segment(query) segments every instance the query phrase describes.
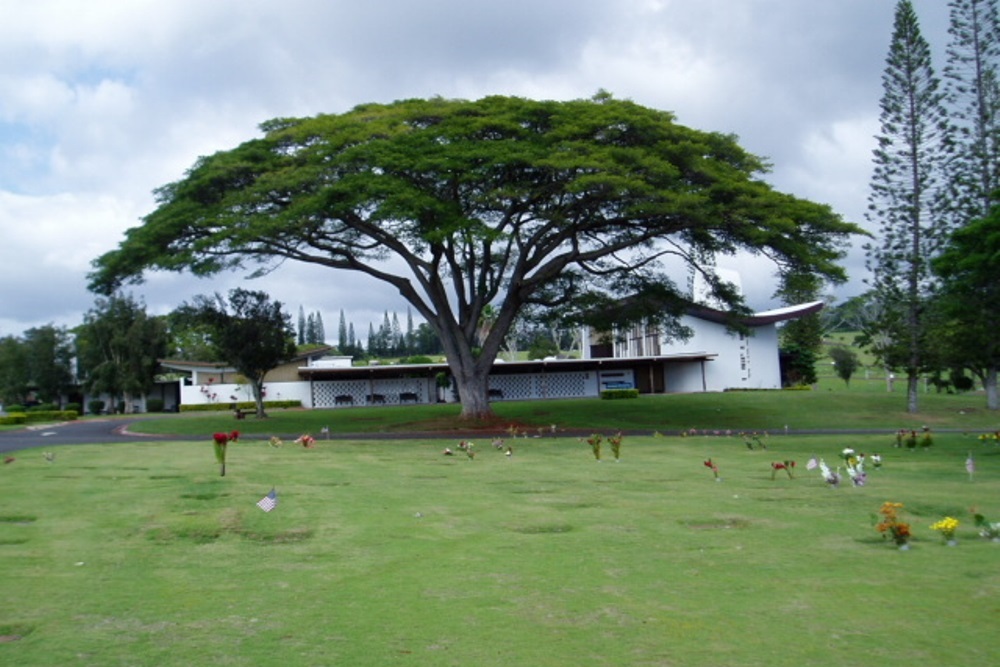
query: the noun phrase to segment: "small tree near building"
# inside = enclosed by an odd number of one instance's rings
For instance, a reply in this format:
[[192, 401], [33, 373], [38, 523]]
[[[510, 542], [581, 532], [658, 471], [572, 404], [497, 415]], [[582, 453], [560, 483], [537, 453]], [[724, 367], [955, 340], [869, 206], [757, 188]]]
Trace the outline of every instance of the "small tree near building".
[[281, 302], [271, 302], [265, 292], [234, 289], [229, 294], [228, 305], [218, 293], [213, 297], [200, 296], [195, 298], [193, 305], [183, 305], [175, 315], [204, 325], [209, 331], [219, 359], [234, 367], [250, 384], [256, 404], [256, 417], [266, 418], [264, 406], [264, 379], [267, 373], [296, 355], [295, 333], [289, 316], [283, 312]]
[[835, 346], [830, 349], [828, 353], [834, 364], [834, 369], [837, 376], [844, 381], [847, 386], [849, 386], [851, 378], [859, 366], [858, 358], [855, 352], [845, 347]]

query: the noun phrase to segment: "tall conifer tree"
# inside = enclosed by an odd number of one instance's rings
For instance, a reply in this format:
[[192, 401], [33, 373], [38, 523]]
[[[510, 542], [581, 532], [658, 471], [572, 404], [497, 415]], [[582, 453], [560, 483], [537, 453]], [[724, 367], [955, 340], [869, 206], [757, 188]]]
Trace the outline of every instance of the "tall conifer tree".
[[997, 75], [1000, 62], [1000, 21], [998, 17], [997, 0], [950, 0], [949, 41], [945, 74], [946, 95], [950, 113], [949, 142], [953, 152], [948, 171], [953, 225], [960, 227], [972, 220], [988, 215], [992, 207], [998, 203], [997, 194], [1000, 187], [1000, 82]]
[[339, 315], [338, 336], [338, 341], [337, 345], [341, 354], [347, 354], [349, 347], [348, 333], [345, 313], [342, 308]]
[[881, 352], [887, 366], [905, 371], [907, 382], [907, 411], [918, 412], [918, 376], [926, 362], [924, 344], [926, 323], [923, 313], [931, 285], [929, 262], [939, 247], [944, 230], [941, 221], [941, 169], [943, 162], [943, 131], [946, 121], [940, 82], [934, 73], [929, 45], [921, 34], [918, 20], [910, 0], [900, 0], [896, 6], [893, 32], [884, 72], [878, 144], [875, 150], [867, 218], [877, 229], [875, 242], [866, 246], [867, 262], [876, 299], [882, 301], [887, 315], [885, 331], [892, 342]]

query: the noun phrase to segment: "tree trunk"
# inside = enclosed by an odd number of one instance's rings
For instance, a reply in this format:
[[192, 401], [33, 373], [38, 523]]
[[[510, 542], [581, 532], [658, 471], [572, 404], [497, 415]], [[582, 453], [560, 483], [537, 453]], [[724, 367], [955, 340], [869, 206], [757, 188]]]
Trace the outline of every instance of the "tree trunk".
[[907, 377], [907, 413], [918, 413], [919, 378], [918, 374], [914, 373], [909, 373]]
[[984, 381], [984, 388], [986, 395], [987, 408], [991, 410], [996, 410], [1000, 409], [1000, 396], [998, 396], [997, 380], [998, 370], [996, 366], [992, 366], [987, 371]]
[[476, 368], [464, 373], [454, 373], [455, 380], [462, 407], [459, 419], [466, 420], [487, 420], [495, 417], [488, 396], [488, 370], [481, 370], [478, 363]]
[[264, 391], [263, 380], [254, 379], [251, 382], [256, 408], [255, 416], [259, 419], [265, 419], [267, 416], [265, 412], [264, 401]]

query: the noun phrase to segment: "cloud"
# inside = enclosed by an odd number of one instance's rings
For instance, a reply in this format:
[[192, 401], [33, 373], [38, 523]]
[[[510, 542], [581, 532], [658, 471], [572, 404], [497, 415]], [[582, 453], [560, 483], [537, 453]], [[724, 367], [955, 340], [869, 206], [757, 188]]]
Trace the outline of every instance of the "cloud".
[[[827, 203], [853, 221], [863, 212], [884, 59], [891, 33], [893, 4], [856, 0], [820, 4], [795, 0], [593, 0], [510, 0], [504, 4], [454, 0], [340, 2], [248, 0], [129, 0], [36, 0], [25, 2], [4, 1], [0, 35], [0, 336], [50, 322], [76, 324], [94, 300], [84, 287], [90, 260], [115, 246], [154, 206], [153, 189], [180, 178], [199, 156], [232, 147], [257, 135], [258, 124], [270, 118], [344, 112], [358, 104], [437, 95], [472, 99], [493, 93], [552, 99], [588, 98], [599, 89], [677, 114], [678, 121], [696, 128], [737, 134], [746, 148], [773, 161], [772, 183], [781, 190]], [[164, 312], [196, 294], [242, 286], [269, 291], [292, 311], [321, 309], [330, 332], [342, 307], [360, 329], [387, 310], [405, 312], [403, 300], [384, 285], [312, 267], [285, 265], [261, 280], [246, 282], [240, 273], [203, 281], [186, 275], [154, 275], [135, 291], [154, 312]], [[915, 2], [927, 37], [944, 49], [948, 7], [936, 0]], [[743, 281], [762, 307], [773, 292], [757, 263]]]

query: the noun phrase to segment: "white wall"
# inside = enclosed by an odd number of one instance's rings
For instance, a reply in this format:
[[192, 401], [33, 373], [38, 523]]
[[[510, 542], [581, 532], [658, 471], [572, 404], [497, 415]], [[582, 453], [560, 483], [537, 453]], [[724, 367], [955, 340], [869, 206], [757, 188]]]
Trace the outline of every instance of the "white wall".
[[[724, 325], [684, 315], [680, 322], [693, 331], [693, 336], [686, 341], [662, 342], [663, 354], [690, 353], [698, 352], [716, 354], [715, 359], [705, 363], [705, 388], [709, 391], [721, 391], [727, 389], [768, 389], [781, 388], [777, 333], [775, 325], [767, 325], [752, 329], [752, 335], [743, 336], [727, 330]], [[669, 368], [665, 380], [666, 391], [703, 391], [700, 370], [689, 364], [686, 368]]]
[[[217, 404], [226, 405], [234, 402], [253, 401], [253, 395], [250, 386], [245, 384], [214, 384], [208, 385], [181, 386], [181, 405], [188, 405]], [[300, 400], [303, 407], [312, 407], [311, 395], [308, 382], [281, 382], [279, 383], [265, 383], [265, 401], [290, 400]]]

